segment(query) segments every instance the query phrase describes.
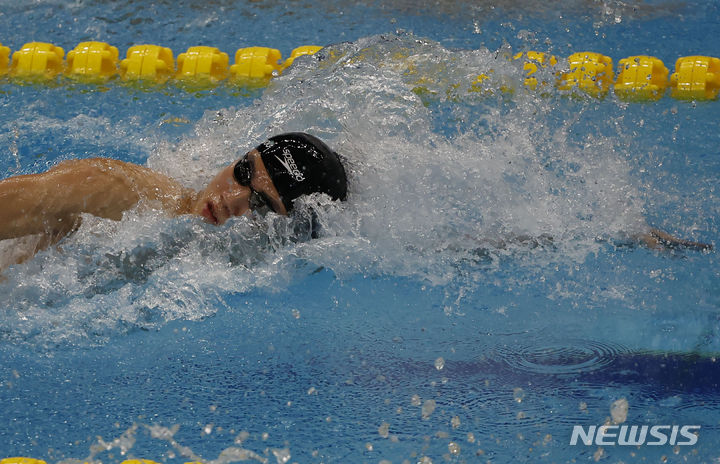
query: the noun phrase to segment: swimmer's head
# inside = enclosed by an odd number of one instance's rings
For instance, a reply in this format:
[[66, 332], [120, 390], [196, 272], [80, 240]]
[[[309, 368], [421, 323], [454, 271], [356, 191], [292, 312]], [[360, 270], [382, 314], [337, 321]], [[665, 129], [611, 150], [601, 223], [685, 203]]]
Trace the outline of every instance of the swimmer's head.
[[223, 224], [229, 217], [242, 215], [250, 211], [265, 206], [279, 214], [285, 215], [292, 209], [294, 200], [301, 196], [316, 193], [325, 193], [335, 200], [345, 200], [347, 195], [347, 180], [344, 168], [337, 154], [324, 143], [315, 137], [304, 133], [287, 133], [273, 137], [221, 171], [198, 196], [193, 208], [195, 213], [204, 217], [206, 221], [215, 224]]
[[315, 193], [325, 193], [335, 200], [345, 201], [347, 194], [347, 180], [345, 170], [337, 154], [318, 138], [306, 133], [295, 132], [274, 136], [256, 148], [260, 154], [264, 165], [275, 187], [280, 195], [286, 210], [290, 211], [293, 206], [293, 201], [300, 196]]

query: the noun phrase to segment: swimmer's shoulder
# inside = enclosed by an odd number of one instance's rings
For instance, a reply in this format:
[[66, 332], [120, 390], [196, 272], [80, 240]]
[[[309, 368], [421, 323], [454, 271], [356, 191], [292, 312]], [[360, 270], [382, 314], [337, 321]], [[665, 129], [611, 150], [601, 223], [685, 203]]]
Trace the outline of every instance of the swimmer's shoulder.
[[129, 186], [141, 187], [145, 184], [161, 187], [165, 185], [175, 187], [178, 181], [152, 169], [135, 163], [110, 158], [96, 157], [92, 158], [65, 160], [60, 162], [48, 170], [48, 174], [62, 174], [70, 177], [79, 182], [86, 181], [100, 177], [107, 181], [115, 181], [119, 183], [125, 183]]
[[70, 171], [87, 172], [88, 169], [98, 170], [102, 172], [111, 172], [116, 169], [123, 171], [151, 171], [149, 168], [133, 163], [110, 158], [98, 157], [92, 157], [94, 158], [72, 159], [61, 161], [48, 170], [48, 172], [61, 172]]
[[[55, 192], [54, 197], [61, 197], [63, 204], [56, 207], [59, 211], [70, 207], [74, 212], [73, 204], [81, 201], [84, 205], [82, 210], [102, 217], [119, 218], [122, 212], [141, 202], [152, 208], [160, 208], [174, 214], [183, 214], [194, 192], [183, 187], [178, 181], [148, 167], [133, 163], [110, 158], [95, 157], [61, 161], [44, 173], [19, 176], [29, 178], [22, 183], [26, 189], [41, 193], [46, 190]], [[14, 190], [25, 190], [18, 188]]]

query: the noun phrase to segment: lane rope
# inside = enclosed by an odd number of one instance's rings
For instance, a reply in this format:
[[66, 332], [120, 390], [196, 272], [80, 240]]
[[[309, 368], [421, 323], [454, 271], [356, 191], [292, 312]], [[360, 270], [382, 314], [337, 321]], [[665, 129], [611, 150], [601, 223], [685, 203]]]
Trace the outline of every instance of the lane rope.
[[[72, 80], [92, 84], [102, 84], [119, 77], [122, 81], [161, 85], [171, 80], [210, 87], [224, 82], [240, 86], [261, 86], [280, 75], [300, 56], [313, 55], [323, 48], [319, 46], [302, 46], [294, 49], [285, 61], [278, 49], [257, 46], [237, 49], [234, 64], [230, 65], [228, 55], [215, 47], [193, 46], [175, 58], [172, 50], [166, 47], [148, 44], [131, 46], [127, 51], [125, 59], [120, 60], [118, 48], [103, 42], [82, 42], [65, 55], [63, 48], [44, 42], [29, 42], [10, 55], [10, 48], [0, 45], [0, 76], [17, 83], [35, 82], [42, 83], [64, 76]], [[550, 72], [558, 62], [557, 57], [541, 52], [529, 51], [516, 54], [510, 59], [523, 61], [524, 87], [535, 90], [552, 85], [564, 92], [604, 98], [612, 89], [619, 99], [626, 101], [656, 101], [669, 93], [670, 97], [682, 100], [716, 100], [720, 91], [720, 58], [705, 56], [687, 56], [677, 58], [673, 74], [657, 57], [643, 55], [633, 56], [619, 60], [617, 76], [613, 72], [613, 62], [610, 57], [594, 52], [579, 52], [568, 56], [569, 71], [538, 73], [546, 67]], [[493, 70], [481, 72], [470, 86], [469, 92], [492, 93], [498, 89], [487, 89]], [[555, 82], [539, 79], [540, 74], [552, 75]], [[511, 88], [501, 85], [499, 91], [512, 92]]]

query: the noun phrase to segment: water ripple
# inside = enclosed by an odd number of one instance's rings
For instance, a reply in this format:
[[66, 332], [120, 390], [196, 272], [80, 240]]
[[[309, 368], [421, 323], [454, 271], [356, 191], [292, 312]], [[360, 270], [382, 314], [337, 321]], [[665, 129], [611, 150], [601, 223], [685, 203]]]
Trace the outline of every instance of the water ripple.
[[501, 360], [512, 368], [525, 372], [554, 375], [565, 375], [592, 372], [610, 365], [619, 355], [629, 352], [626, 348], [597, 341], [574, 339], [560, 341], [550, 341], [541, 345], [525, 346], [521, 345], [505, 346], [497, 350], [497, 359]]

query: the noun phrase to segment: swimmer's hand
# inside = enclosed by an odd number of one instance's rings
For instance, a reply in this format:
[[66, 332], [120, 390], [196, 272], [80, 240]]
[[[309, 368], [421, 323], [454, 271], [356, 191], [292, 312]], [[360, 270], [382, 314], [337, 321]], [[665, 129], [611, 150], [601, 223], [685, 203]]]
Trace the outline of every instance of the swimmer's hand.
[[689, 249], [699, 251], [709, 251], [713, 249], [712, 245], [699, 242], [690, 241], [677, 238], [663, 231], [653, 228], [647, 233], [643, 234], [638, 237], [641, 243], [652, 249]]

